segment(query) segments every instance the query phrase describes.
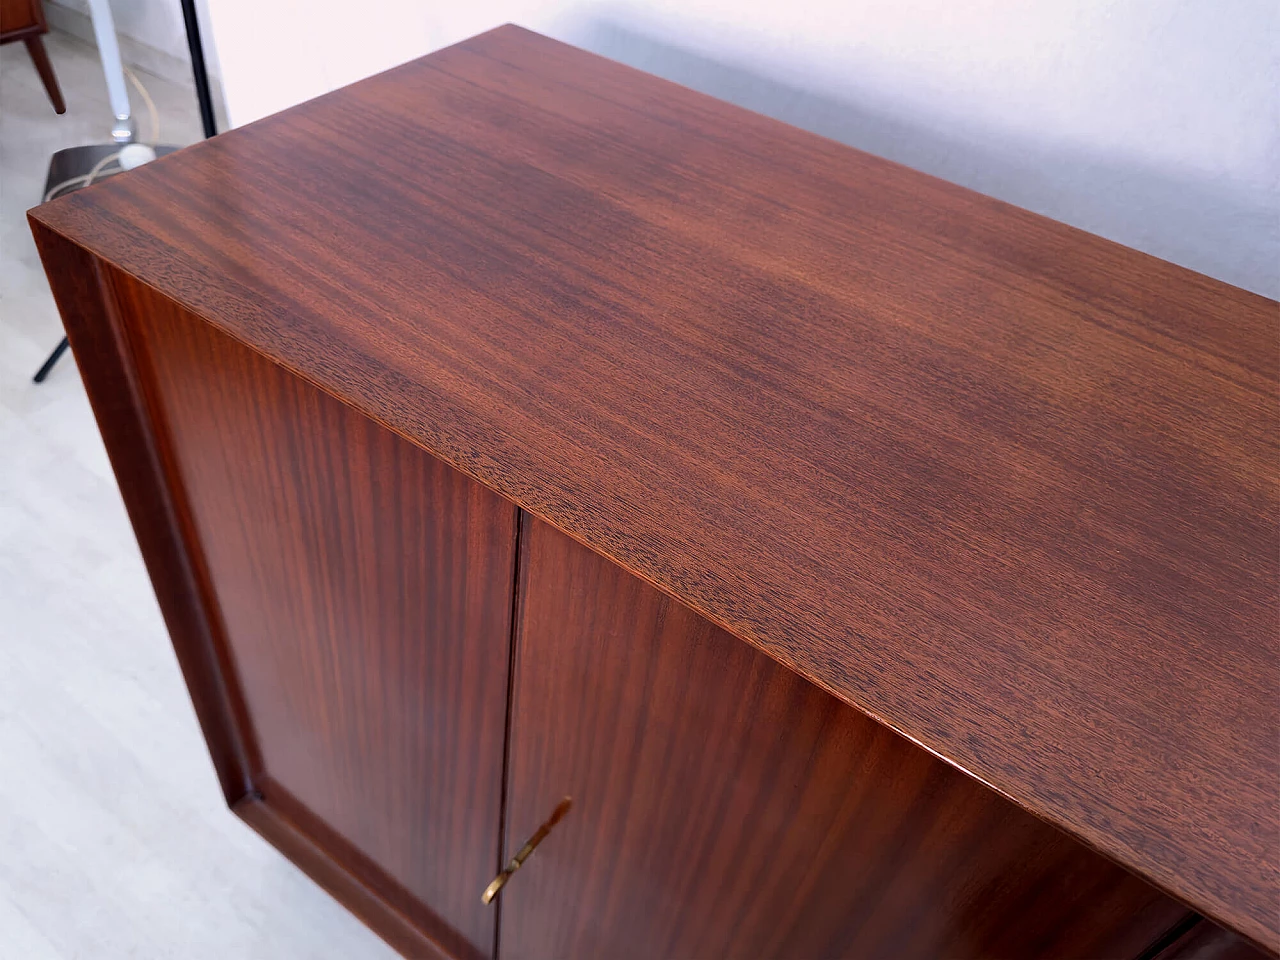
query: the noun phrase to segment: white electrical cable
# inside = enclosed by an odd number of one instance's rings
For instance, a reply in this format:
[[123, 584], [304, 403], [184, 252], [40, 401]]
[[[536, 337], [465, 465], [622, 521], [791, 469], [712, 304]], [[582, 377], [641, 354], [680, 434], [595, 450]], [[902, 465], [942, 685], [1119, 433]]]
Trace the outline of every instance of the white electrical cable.
[[92, 183], [98, 176], [105, 167], [113, 161], [118, 161], [124, 150], [121, 150], [102, 158], [89, 172], [86, 176], [87, 181], [86, 186]]
[[92, 168], [88, 174], [71, 178], [53, 186], [45, 194], [42, 202], [46, 202], [73, 186], [90, 186], [106, 166], [113, 161], [118, 161], [121, 155], [121, 151], [117, 151], [104, 157]]
[[127, 77], [132, 83], [142, 98], [147, 108], [149, 116], [150, 135], [145, 142], [153, 146], [160, 142], [160, 122], [159, 113], [155, 103], [148, 91], [136, 75], [126, 66], [122, 65], [122, 69]]

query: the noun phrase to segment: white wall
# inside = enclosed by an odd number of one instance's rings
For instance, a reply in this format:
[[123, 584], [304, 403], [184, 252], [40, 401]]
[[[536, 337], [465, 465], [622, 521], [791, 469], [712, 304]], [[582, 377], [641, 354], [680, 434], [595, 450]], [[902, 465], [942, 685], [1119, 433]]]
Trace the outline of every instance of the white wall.
[[[128, 60], [129, 40], [186, 64], [190, 62], [189, 53], [179, 0], [109, 0], [123, 54]], [[84, 33], [91, 38], [91, 33], [62, 22], [57, 13], [57, 8], [62, 7], [87, 17], [89, 13], [88, 0], [52, 0], [46, 7], [51, 24], [77, 34]], [[202, 44], [210, 74], [217, 77], [220, 67], [209, 35], [209, 17], [207, 0], [197, 0], [197, 10], [203, 34]], [[155, 69], [150, 62], [138, 64], [146, 68]], [[189, 79], [189, 73], [182, 78]], [[181, 79], [175, 76], [167, 79]]]
[[648, 0], [642, 3], [509, 0], [424, 4], [417, 0], [363, 0], [356, 11], [338, 0], [216, 0], [210, 19], [231, 120], [241, 124], [509, 20], [1270, 296], [1280, 298], [1280, 62], [1280, 5], [1271, 0], [862, 0]]

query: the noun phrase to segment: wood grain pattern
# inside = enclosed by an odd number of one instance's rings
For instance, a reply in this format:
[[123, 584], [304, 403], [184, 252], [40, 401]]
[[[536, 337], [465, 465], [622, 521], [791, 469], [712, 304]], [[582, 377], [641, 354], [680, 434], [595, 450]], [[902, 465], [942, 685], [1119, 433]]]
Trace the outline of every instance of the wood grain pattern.
[[[344, 843], [325, 842], [314, 827], [305, 832], [455, 956], [490, 954], [495, 921], [477, 900], [497, 861], [506, 714], [516, 512], [511, 504], [179, 309], [158, 294], [125, 276], [113, 273], [110, 284], [135, 333], [134, 341], [173, 460], [174, 485], [185, 493], [230, 656], [261, 756], [254, 792], [294, 823], [315, 823]], [[356, 863], [344, 852], [348, 845], [363, 856]]]
[[207, 585], [197, 569], [189, 527], [183, 523], [184, 506], [170, 485], [153, 412], [147, 402], [125, 326], [102, 265], [87, 251], [36, 224], [35, 239], [75, 356], [153, 587], [226, 802], [233, 805], [252, 791], [251, 772], [261, 764], [229, 666], [211, 630], [211, 604]]
[[565, 794], [574, 798], [572, 810], [500, 893], [503, 958], [861, 958], [1135, 957], [1189, 912], [1144, 883], [847, 706], [545, 524], [534, 521], [522, 535], [520, 610], [510, 755], [507, 855], [515, 850]]
[[[266, 840], [284, 854], [401, 954], [416, 960], [449, 960], [460, 955], [458, 951], [450, 951], [424, 933], [420, 905], [407, 892], [388, 885], [382, 872], [342, 839], [327, 831], [324, 824], [304, 815], [305, 826], [300, 826], [281, 812], [281, 790], [275, 789], [270, 803], [252, 793], [234, 805], [234, 812]], [[297, 804], [286, 801], [285, 810]], [[468, 953], [464, 946], [461, 955]], [[397, 909], [397, 902], [405, 909]]]
[[1276, 304], [1182, 269], [528, 33], [505, 27], [42, 207], [32, 215], [683, 601], [706, 617], [1215, 918], [1274, 949], [1280, 948], [1278, 560]]

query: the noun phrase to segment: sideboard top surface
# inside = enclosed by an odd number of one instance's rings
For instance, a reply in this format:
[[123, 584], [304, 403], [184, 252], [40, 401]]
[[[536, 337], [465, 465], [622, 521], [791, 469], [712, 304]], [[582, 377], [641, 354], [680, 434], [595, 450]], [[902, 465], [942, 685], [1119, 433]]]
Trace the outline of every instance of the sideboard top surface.
[[1215, 918], [1280, 949], [1280, 712], [1277, 305], [1270, 300], [516, 28], [504, 27], [41, 207], [31, 215], [621, 564], [826, 688]]

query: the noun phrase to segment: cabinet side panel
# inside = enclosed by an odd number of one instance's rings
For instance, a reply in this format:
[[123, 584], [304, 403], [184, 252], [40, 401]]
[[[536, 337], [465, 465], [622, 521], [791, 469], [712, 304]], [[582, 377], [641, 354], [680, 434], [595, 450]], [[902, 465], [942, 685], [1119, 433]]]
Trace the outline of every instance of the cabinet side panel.
[[250, 773], [256, 763], [256, 752], [247, 731], [243, 707], [216, 642], [217, 635], [197, 572], [188, 530], [180, 522], [181, 485], [166, 463], [154, 413], [149, 407], [128, 332], [129, 316], [121, 311], [100, 262], [88, 252], [33, 220], [32, 230], [89, 399], [226, 801], [233, 805], [251, 791]]
[[455, 954], [489, 954], [493, 946], [494, 916], [478, 899], [498, 860], [516, 516], [516, 508], [414, 446], [128, 278], [116, 274], [111, 281], [130, 308], [175, 465], [187, 493], [190, 515], [263, 762], [254, 784], [266, 805], [295, 824], [317, 824], [310, 838]]
[[502, 891], [501, 942], [505, 958], [814, 957], [1136, 957], [1187, 912], [1151, 887], [860, 713], [543, 523], [525, 523], [509, 781], [507, 854], [514, 852], [567, 794], [574, 806]]

